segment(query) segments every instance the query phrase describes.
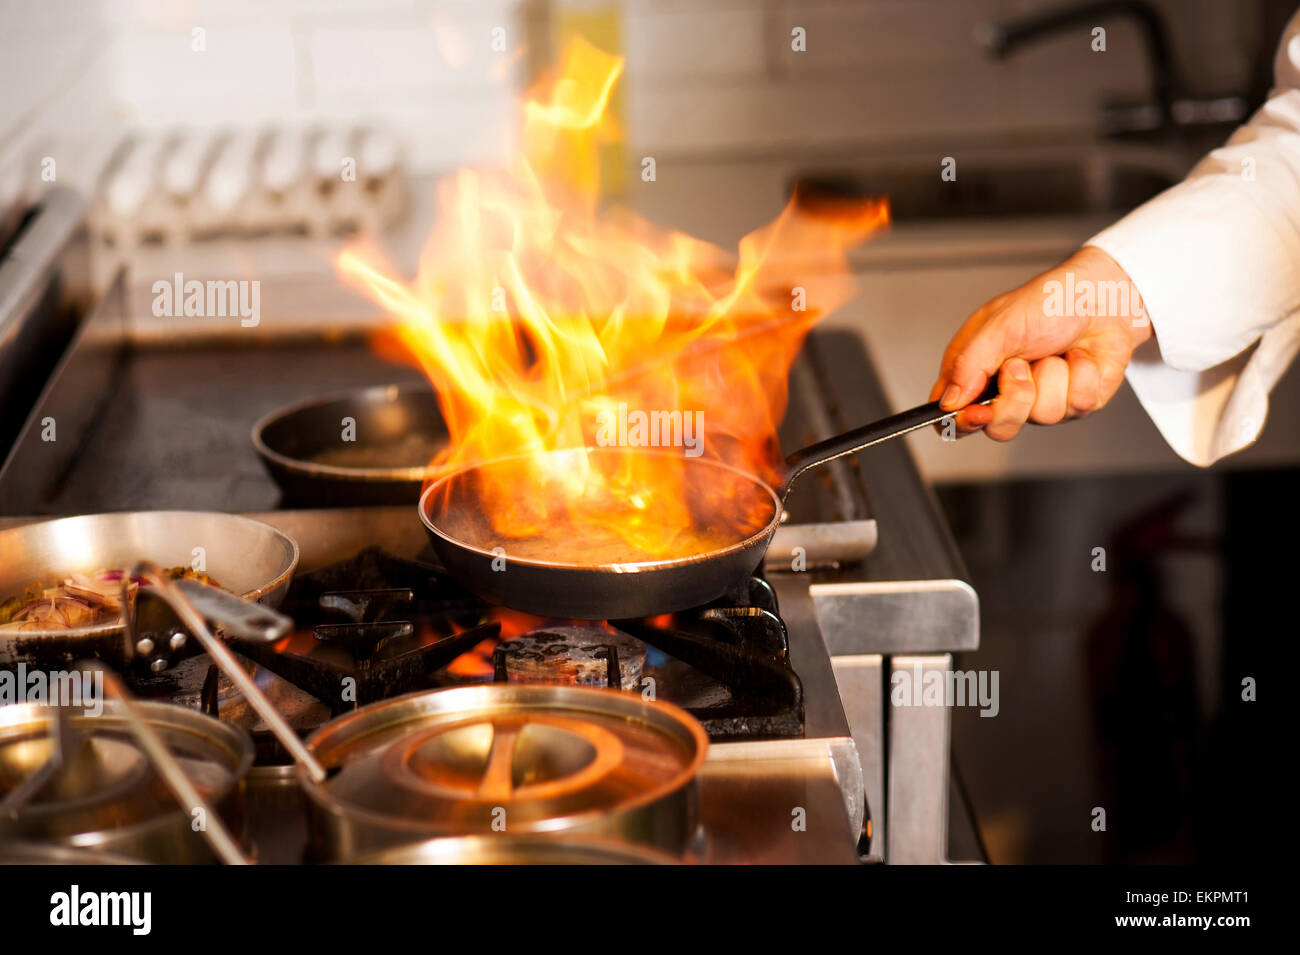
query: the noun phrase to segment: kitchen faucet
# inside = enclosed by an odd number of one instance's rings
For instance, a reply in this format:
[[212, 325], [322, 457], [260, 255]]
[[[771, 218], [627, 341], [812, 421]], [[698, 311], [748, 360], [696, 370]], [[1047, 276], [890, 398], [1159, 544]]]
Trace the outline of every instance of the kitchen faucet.
[[1167, 26], [1161, 14], [1146, 0], [1091, 0], [1017, 18], [984, 24], [976, 29], [976, 40], [995, 58], [1002, 59], [1041, 39], [1051, 37], [1071, 28], [1096, 23], [1104, 18], [1123, 17], [1133, 20], [1140, 29], [1152, 76], [1151, 102], [1137, 105], [1108, 105], [1102, 108], [1101, 123], [1103, 133], [1110, 135], [1157, 133], [1170, 129], [1238, 122], [1246, 115], [1248, 105], [1245, 97], [1238, 95], [1197, 98], [1187, 96], [1171, 57]]

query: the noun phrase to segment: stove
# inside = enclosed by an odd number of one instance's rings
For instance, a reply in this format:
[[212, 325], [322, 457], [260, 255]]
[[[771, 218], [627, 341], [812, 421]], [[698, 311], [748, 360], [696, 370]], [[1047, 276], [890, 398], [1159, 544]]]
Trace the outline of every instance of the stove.
[[[194, 328], [163, 337], [120, 279], [82, 319], [80, 330], [34, 401], [0, 471], [0, 527], [47, 516], [119, 510], [182, 508], [239, 512], [275, 526], [298, 542], [302, 558], [283, 609], [295, 622], [292, 634], [274, 647], [234, 643], [239, 660], [301, 736], [379, 700], [429, 688], [519, 682], [615, 687], [682, 707], [703, 725], [711, 742], [700, 776], [701, 858], [718, 862], [938, 861], [979, 856], [974, 835], [949, 771], [947, 709], [893, 709], [886, 693], [892, 672], [950, 667], [953, 653], [978, 645], [977, 605], [946, 527], [901, 441], [831, 463], [796, 487], [763, 566], [716, 602], [684, 612], [600, 623], [538, 618], [486, 604], [454, 583], [439, 567], [412, 506], [302, 510], [283, 500], [251, 448], [250, 427], [268, 411], [305, 397], [356, 387], [419, 382], [417, 371], [383, 361], [368, 347], [365, 329], [308, 329], [297, 319], [279, 332], [266, 314], [255, 338], [234, 328]], [[265, 861], [301, 862], [301, 805], [285, 755], [232, 685], [200, 654], [157, 674], [130, 676], [134, 694], [198, 709], [251, 732], [258, 754], [250, 782], [249, 826], [256, 852]], [[780, 434], [785, 448], [800, 447], [884, 414], [887, 407], [858, 338], [829, 329], [813, 333], [791, 373], [789, 409]], [[57, 420], [59, 441], [42, 441], [42, 421]], [[791, 828], [791, 812], [801, 809], [806, 828]]]

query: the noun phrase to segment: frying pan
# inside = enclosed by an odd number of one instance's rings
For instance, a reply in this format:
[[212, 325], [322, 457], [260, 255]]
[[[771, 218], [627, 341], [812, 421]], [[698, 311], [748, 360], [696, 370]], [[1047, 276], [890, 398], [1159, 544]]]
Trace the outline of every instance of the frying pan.
[[[524, 474], [521, 461], [537, 461], [537, 455], [498, 459], [449, 472], [426, 487], [417, 508], [433, 547], [448, 572], [469, 589], [488, 601], [542, 616], [567, 619], [629, 619], [682, 610], [713, 601], [757, 568], [782, 518], [784, 501], [796, 479], [810, 468], [941, 421], [952, 415], [931, 402], [808, 446], [787, 457], [787, 478], [780, 490], [729, 465], [702, 458], [685, 458], [685, 500], [697, 499], [699, 491], [724, 487], [736, 513], [751, 515], [746, 521], [722, 522], [711, 516], [716, 536], [731, 543], [678, 557], [619, 563], [580, 560], [559, 541], [555, 557], [512, 556], [483, 511], [479, 490], [486, 476], [496, 483], [503, 475]], [[617, 468], [623, 459], [666, 452], [641, 449], [602, 447], [546, 452], [545, 472], [563, 474], [577, 464], [576, 456], [603, 457], [602, 468]], [[986, 404], [997, 396], [995, 381], [973, 403]]]
[[[247, 600], [274, 607], [283, 599], [300, 555], [295, 541], [266, 524], [234, 514], [194, 511], [144, 511], [83, 515], [27, 524], [0, 531], [0, 601], [21, 591], [38, 578], [48, 584], [78, 572], [131, 568], [143, 557], [165, 567], [191, 564], [195, 547], [204, 547], [207, 573], [225, 589]], [[38, 665], [94, 657], [120, 668], [128, 656], [122, 620], [57, 631], [0, 628], [0, 666], [24, 661]]]
[[[410, 504], [418, 501], [423, 484], [438, 474], [428, 463], [449, 440], [435, 393], [426, 386], [385, 385], [309, 399], [269, 413], [252, 428], [252, 441], [261, 461], [283, 492], [284, 500], [297, 506], [332, 507], [359, 505]], [[354, 421], [353, 441], [342, 440], [343, 420]]]

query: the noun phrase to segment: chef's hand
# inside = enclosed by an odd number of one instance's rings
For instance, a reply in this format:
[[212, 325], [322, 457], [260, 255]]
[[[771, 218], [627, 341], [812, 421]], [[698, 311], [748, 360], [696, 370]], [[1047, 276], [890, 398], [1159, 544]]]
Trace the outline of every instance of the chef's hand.
[[[1140, 302], [1127, 274], [1105, 252], [1086, 246], [1059, 266], [986, 303], [968, 318], [946, 349], [930, 401], [940, 398], [943, 410], [964, 409], [954, 417], [958, 432], [984, 431], [992, 440], [1005, 441], [1016, 436], [1026, 421], [1046, 425], [1087, 415], [1106, 404], [1119, 388], [1134, 349], [1152, 335], [1149, 321], [1138, 303], [1122, 315], [1097, 315], [1110, 309], [1103, 307], [1084, 308], [1091, 314], [1077, 315], [1072, 303], [1063, 301], [1065, 290], [1092, 283], [1092, 302], [1108, 302], [1106, 282], [1124, 282], [1131, 302]], [[978, 396], [994, 373], [998, 375], [999, 396], [989, 405], [964, 406]], [[1060, 283], [1055, 298], [1048, 296], [1052, 281]], [[1073, 272], [1073, 282], [1067, 286], [1066, 274]]]

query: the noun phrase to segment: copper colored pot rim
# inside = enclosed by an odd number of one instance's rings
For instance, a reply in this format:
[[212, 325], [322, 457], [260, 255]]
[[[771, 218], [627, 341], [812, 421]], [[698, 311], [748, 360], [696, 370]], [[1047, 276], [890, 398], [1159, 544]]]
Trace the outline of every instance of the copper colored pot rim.
[[[330, 774], [323, 783], [314, 783], [300, 767], [297, 778], [306, 797], [313, 853], [321, 860], [349, 859], [437, 837], [497, 835], [483, 822], [492, 800], [484, 800], [476, 813], [460, 813], [475, 800], [459, 801], [451, 794], [443, 796], [410, 771], [385, 776], [378, 767], [391, 764], [394, 754], [406, 754], [437, 736], [438, 730], [462, 731], [478, 722], [526, 723], [549, 728], [566, 720], [588, 721], [616, 731], [620, 723], [642, 734], [650, 733], [664, 752], [679, 752], [680, 764], [638, 792], [590, 805], [523, 796], [518, 802], [503, 798], [508, 834], [594, 837], [645, 845], [680, 856], [698, 828], [698, 775], [708, 749], [707, 735], [698, 721], [676, 706], [623, 691], [535, 684], [485, 684], [408, 694], [370, 705], [329, 722], [309, 737], [306, 745]], [[404, 786], [413, 794], [409, 811], [381, 809], [333, 791], [343, 768], [364, 760], [373, 776], [359, 783], [381, 803]], [[598, 799], [607, 797], [598, 784], [583, 792]], [[586, 767], [574, 765], [563, 771], [576, 780]], [[632, 752], [639, 742], [631, 731], [624, 742]], [[542, 811], [557, 807], [555, 816], [529, 815]], [[448, 816], [428, 811], [429, 807], [446, 809]]]

